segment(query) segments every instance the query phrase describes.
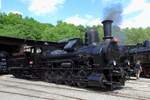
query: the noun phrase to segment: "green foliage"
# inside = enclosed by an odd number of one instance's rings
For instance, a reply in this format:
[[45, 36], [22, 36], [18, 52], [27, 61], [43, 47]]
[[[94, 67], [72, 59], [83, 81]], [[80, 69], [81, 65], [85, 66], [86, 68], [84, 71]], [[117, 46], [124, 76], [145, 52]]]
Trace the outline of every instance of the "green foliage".
[[125, 43], [128, 44], [134, 44], [142, 42], [146, 40], [149, 40], [150, 38], [150, 27], [146, 27], [148, 28], [130, 28], [132, 29], [127, 28], [123, 30], [126, 35], [126, 38]]
[[27, 39], [41, 40], [41, 34], [45, 29], [45, 27], [49, 25], [45, 24], [42, 24], [36, 21], [32, 18], [27, 18], [29, 17], [23, 18], [22, 17], [22, 16], [17, 14], [13, 14], [11, 13], [7, 15], [3, 13], [0, 13], [0, 35], [3, 36], [8, 36]]
[[53, 24], [48, 24], [40, 23], [35, 20], [32, 18], [27, 17], [23, 18], [21, 15], [15, 14], [9, 13], [11, 14], [0, 13], [0, 34], [1, 36], [5, 36], [21, 38], [28, 39], [41, 40], [52, 41], [56, 41], [68, 39], [73, 38], [79, 38], [83, 39], [85, 31], [85, 27], [81, 26], [76, 26], [72, 24], [68, 24], [64, 22], [60, 21], [59, 20], [56, 26], [51, 25]]
[[[25, 18], [18, 14], [9, 13], [11, 14], [0, 13], [0, 35], [3, 36], [15, 37], [20, 38], [29, 39], [40, 40], [51, 41], [55, 41], [66, 40], [72, 38], [81, 38], [83, 41], [85, 32], [89, 27], [85, 27], [81, 25], [77, 26], [60, 21], [58, 21], [57, 25], [53, 26], [52, 24], [41, 23], [37, 21], [32, 18], [26, 17]], [[142, 42], [147, 39], [150, 39], [150, 27], [144, 28], [126, 28], [120, 31], [120, 30], [118, 31], [119, 28], [116, 27], [115, 29], [113, 26], [113, 35], [116, 36], [116, 35], [127, 44], [134, 44], [140, 42]], [[103, 35], [103, 28], [100, 24], [96, 26], [91, 27], [94, 28], [100, 33], [99, 36], [102, 41]]]
[[78, 27], [72, 24], [68, 24], [64, 22], [58, 22], [56, 26], [54, 27], [50, 27], [52, 28], [47, 27], [42, 35], [42, 39], [45, 40], [57, 41], [62, 40], [73, 38], [79, 38], [84, 39], [82, 38], [84, 34], [83, 27], [79, 26]]

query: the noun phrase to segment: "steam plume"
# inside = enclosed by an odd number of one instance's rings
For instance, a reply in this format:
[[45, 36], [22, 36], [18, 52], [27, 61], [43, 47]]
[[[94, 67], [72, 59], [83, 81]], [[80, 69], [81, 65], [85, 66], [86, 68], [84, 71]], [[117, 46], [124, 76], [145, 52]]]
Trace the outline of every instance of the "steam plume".
[[112, 35], [113, 33], [115, 38], [116, 37], [119, 39], [122, 44], [125, 39], [125, 36], [123, 32], [122, 33], [120, 26], [119, 28], [120, 23], [121, 25], [122, 19], [123, 8], [121, 3], [118, 3], [114, 4], [108, 5], [108, 7], [105, 7], [103, 10], [104, 20], [113, 20]]
[[118, 4], [112, 4], [107, 6], [109, 7], [104, 8], [103, 12], [104, 18], [104, 20], [113, 20], [114, 24], [117, 25], [117, 26], [121, 24], [122, 20], [122, 14], [123, 10], [122, 5], [121, 3], [116, 3]]

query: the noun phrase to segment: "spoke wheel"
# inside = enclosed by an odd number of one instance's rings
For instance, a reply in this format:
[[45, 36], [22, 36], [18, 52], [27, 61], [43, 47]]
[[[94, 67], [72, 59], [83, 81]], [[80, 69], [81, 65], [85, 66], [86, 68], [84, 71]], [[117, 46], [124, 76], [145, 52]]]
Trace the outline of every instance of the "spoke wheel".
[[54, 72], [50, 72], [48, 71], [46, 72], [45, 72], [44, 76], [44, 80], [47, 82], [51, 83], [53, 80]]
[[72, 73], [70, 72], [66, 72], [65, 75], [64, 79], [65, 78], [64, 84], [65, 82], [65, 84], [70, 86], [73, 85]]
[[22, 74], [18, 71], [19, 72], [16, 71], [12, 73], [15, 78], [23, 78], [23, 74]]
[[78, 72], [78, 74], [79, 82], [77, 82], [77, 86], [82, 87], [82, 88], [87, 87], [87, 82], [84, 80], [87, 78], [87, 74], [86, 71], [82, 70]]
[[17, 73], [13, 73], [13, 76], [16, 78], [22, 78], [22, 75]]
[[55, 83], [59, 84], [63, 83], [63, 72], [56, 72], [55, 75], [55, 79], [56, 77], [55, 82]]
[[112, 91], [114, 88], [112, 84], [110, 85], [106, 85], [106, 90], [108, 91]]

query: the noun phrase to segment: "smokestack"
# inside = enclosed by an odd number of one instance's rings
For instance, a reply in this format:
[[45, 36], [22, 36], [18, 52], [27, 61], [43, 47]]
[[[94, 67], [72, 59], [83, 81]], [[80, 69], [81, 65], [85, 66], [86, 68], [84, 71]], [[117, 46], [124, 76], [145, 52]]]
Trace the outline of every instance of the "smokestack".
[[103, 27], [104, 35], [103, 39], [105, 40], [108, 39], [112, 39], [113, 38], [111, 34], [112, 32], [111, 33], [112, 29], [111, 30], [112, 26], [111, 28], [112, 25], [110, 25], [114, 22], [111, 20], [104, 20], [103, 22], [102, 20]]

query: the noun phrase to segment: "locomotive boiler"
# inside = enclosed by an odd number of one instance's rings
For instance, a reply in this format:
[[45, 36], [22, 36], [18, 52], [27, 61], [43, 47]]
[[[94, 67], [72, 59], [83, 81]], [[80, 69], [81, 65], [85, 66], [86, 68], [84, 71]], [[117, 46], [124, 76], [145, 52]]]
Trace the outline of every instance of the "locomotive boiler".
[[[111, 20], [106, 20], [102, 22], [104, 27], [104, 41], [102, 42], [91, 43], [87, 45], [82, 45], [82, 44], [79, 38], [70, 39], [63, 48], [57, 47], [59, 46], [42, 45], [26, 46], [22, 56], [21, 57], [17, 56], [13, 57], [10, 61], [11, 62], [9, 68], [10, 72], [16, 77], [23, 78], [30, 78], [37, 77], [45, 81], [70, 85], [76, 85], [80, 87], [95, 86], [104, 88], [111, 89], [111, 90], [117, 87], [121, 87], [124, 86], [125, 80], [125, 75], [119, 59], [120, 55], [119, 51], [118, 44], [115, 39], [111, 36], [111, 25], [113, 21]], [[48, 49], [43, 49], [46, 48]]]

